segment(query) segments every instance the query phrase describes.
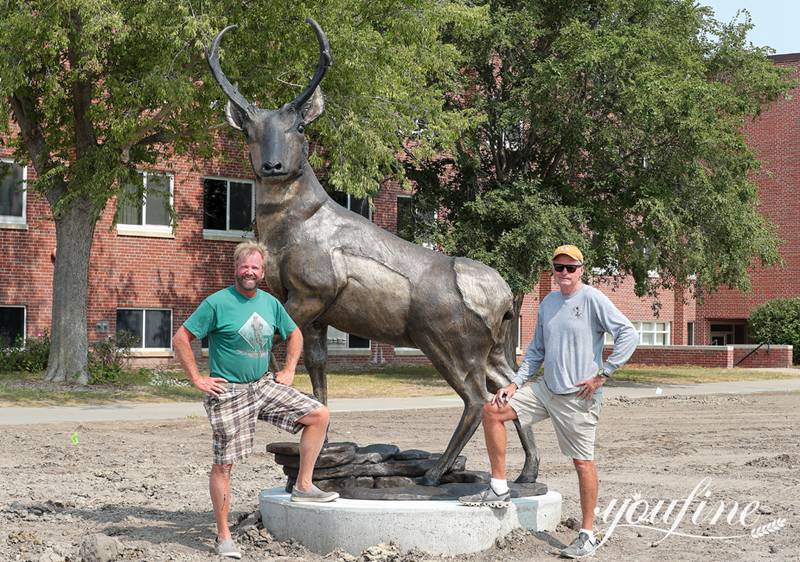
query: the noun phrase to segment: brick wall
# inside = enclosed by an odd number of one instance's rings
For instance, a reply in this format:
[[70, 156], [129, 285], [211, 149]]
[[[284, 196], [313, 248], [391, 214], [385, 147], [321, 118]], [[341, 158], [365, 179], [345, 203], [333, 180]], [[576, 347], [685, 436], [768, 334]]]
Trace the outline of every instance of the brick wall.
[[[771, 346], [769, 350], [762, 348], [753, 354], [739, 366], [735, 364], [758, 346], [754, 345], [726, 345], [724, 346], [639, 346], [629, 361], [628, 365], [677, 366], [696, 366], [720, 368], [747, 367], [788, 368], [792, 367], [792, 346], [782, 345]], [[603, 355], [606, 359], [611, 351], [611, 346], [605, 346]]]
[[[747, 319], [754, 308], [768, 300], [800, 296], [800, 200], [800, 86], [791, 92], [789, 98], [777, 101], [757, 119], [747, 123], [745, 130], [749, 145], [762, 163], [762, 169], [752, 178], [759, 184], [759, 211], [777, 227], [777, 235], [783, 242], [780, 249], [784, 264], [764, 268], [755, 263], [751, 271], [753, 290], [748, 293], [725, 289], [708, 296], [702, 304], [698, 304], [698, 317], [703, 319], [698, 325], [698, 342], [708, 344], [711, 321]], [[776, 64], [795, 67], [795, 77], [800, 79], [800, 54], [773, 56]]]

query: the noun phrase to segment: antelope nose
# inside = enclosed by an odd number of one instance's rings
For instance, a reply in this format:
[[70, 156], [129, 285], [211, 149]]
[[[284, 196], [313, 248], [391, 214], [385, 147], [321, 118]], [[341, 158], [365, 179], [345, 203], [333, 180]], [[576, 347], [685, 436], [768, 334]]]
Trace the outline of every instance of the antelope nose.
[[282, 163], [278, 161], [278, 162], [265, 161], [262, 165], [262, 172], [268, 174], [273, 172], [277, 172], [281, 171], [282, 167]]

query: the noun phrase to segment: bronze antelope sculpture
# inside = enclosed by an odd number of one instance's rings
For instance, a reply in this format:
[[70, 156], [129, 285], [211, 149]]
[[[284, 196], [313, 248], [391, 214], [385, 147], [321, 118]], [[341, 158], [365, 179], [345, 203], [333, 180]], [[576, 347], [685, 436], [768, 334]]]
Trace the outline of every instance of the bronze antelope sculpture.
[[[225, 111], [229, 124], [244, 132], [256, 181], [256, 209], [259, 238], [267, 246], [266, 283], [304, 332], [304, 360], [317, 398], [326, 403], [327, 326], [398, 346], [419, 348], [464, 402], [464, 410], [458, 425], [437, 465], [426, 473], [425, 484], [437, 484], [480, 425], [482, 407], [490, 394], [509, 382], [513, 373], [502, 350], [512, 317], [512, 292], [496, 270], [470, 259], [449, 256], [405, 241], [334, 202], [323, 189], [310, 166], [304, 128], [322, 113], [324, 104], [319, 85], [331, 62], [327, 38], [317, 23], [309, 19], [320, 46], [318, 65], [311, 81], [296, 98], [276, 111], [261, 109], [248, 102], [224, 74], [219, 63], [219, 44], [224, 34], [235, 26], [227, 27], [216, 36], [206, 54], [211, 71], [229, 99]], [[538, 456], [532, 429], [517, 427], [526, 456], [519, 482], [535, 482], [538, 471]]]

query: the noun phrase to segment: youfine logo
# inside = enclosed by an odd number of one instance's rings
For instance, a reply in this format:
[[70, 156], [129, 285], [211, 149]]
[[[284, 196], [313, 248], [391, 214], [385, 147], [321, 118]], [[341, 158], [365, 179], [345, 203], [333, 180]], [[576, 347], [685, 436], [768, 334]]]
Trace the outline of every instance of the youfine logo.
[[[771, 533], [780, 531], [786, 524], [786, 518], [776, 518], [769, 521], [761, 521], [760, 501], [752, 501], [742, 506], [736, 501], [712, 501], [711, 478], [703, 478], [685, 498], [667, 500], [661, 499], [650, 502], [638, 493], [621, 500], [614, 498], [603, 511], [599, 506], [595, 511], [602, 522], [609, 525], [605, 531], [599, 546], [606, 542], [618, 528], [631, 527], [663, 534], [654, 544], [658, 544], [672, 535], [707, 540], [759, 539]], [[726, 532], [714, 533], [708, 530], [718, 526], [726, 525]], [[729, 528], [740, 529], [741, 532], [730, 533]]]

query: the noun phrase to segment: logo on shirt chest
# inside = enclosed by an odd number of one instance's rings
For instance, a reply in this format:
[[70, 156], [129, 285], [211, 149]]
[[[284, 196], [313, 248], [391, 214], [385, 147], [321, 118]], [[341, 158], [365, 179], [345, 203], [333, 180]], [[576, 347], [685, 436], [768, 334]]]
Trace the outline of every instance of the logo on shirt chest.
[[249, 344], [254, 351], [260, 351], [267, 347], [274, 330], [271, 325], [258, 314], [254, 312], [247, 321], [242, 326], [238, 331], [239, 335]]

